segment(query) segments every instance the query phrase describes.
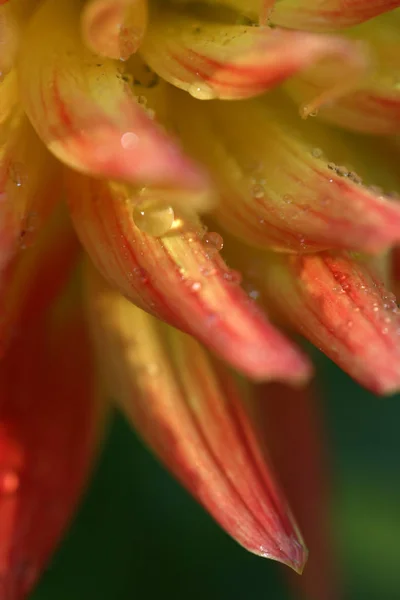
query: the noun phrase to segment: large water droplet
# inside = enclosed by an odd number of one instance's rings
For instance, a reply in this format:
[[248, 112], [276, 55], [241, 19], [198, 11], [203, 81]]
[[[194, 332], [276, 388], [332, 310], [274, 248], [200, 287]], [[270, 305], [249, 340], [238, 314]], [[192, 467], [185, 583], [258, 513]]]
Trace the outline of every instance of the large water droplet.
[[208, 257], [211, 258], [223, 249], [223, 239], [221, 235], [216, 232], [207, 232], [203, 237], [202, 241], [206, 249]]
[[165, 235], [171, 228], [174, 221], [174, 212], [173, 208], [159, 201], [153, 200], [144, 200], [133, 207], [133, 219], [137, 227], [143, 232], [157, 237]]

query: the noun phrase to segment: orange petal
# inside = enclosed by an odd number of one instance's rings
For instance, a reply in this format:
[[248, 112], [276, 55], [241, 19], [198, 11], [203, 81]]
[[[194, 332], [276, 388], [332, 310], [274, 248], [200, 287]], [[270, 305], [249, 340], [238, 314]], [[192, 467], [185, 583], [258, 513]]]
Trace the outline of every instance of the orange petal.
[[179, 480], [213, 516], [228, 533], [251, 552], [285, 563], [300, 572], [306, 559], [306, 551], [272, 474], [259, 449], [255, 435], [233, 379], [224, 367], [212, 360], [195, 340], [162, 324], [130, 303], [92, 272], [88, 286], [88, 307], [103, 371], [108, 373], [113, 394], [119, 398], [126, 413], [145, 440]]
[[[270, 23], [285, 27], [315, 31], [329, 31], [346, 27], [351, 27], [400, 6], [400, 0], [324, 0], [320, 2], [313, 0], [277, 0], [269, 15]], [[266, 2], [270, 5], [270, 0]]]
[[1, 457], [0, 480], [0, 597], [6, 599], [23, 600], [32, 589], [71, 518], [89, 471], [95, 440], [94, 430], [95, 410], [93, 381], [91, 377], [90, 351], [82, 319], [72, 310], [61, 320], [50, 319], [31, 324], [15, 342], [12, 348], [0, 365], [0, 445]]
[[[356, 131], [386, 135], [400, 132], [400, 96], [398, 75], [400, 68], [400, 12], [396, 11], [357, 28], [347, 35], [353, 40], [358, 40], [368, 45], [374, 67], [354, 91], [322, 106], [318, 112], [318, 118]], [[332, 86], [332, 73], [327, 65], [322, 63], [311, 68], [288, 82], [287, 89], [296, 102], [307, 105]]]
[[61, 205], [55, 211], [33, 245], [16, 255], [4, 272], [4, 290], [0, 297], [0, 357], [4, 355], [11, 340], [22, 331], [31, 323], [40, 319], [49, 308], [54, 300], [60, 293], [70, 277], [80, 252], [80, 246], [65, 211], [65, 206]]
[[308, 600], [336, 600], [341, 597], [338, 591], [338, 582], [334, 561], [332, 532], [330, 528], [328, 470], [329, 466], [323, 441], [323, 424], [314, 390], [309, 387], [297, 391], [280, 384], [264, 384], [257, 387], [256, 418], [262, 432], [272, 463], [278, 474], [281, 483], [307, 542], [309, 557], [305, 570], [301, 578], [290, 576], [290, 582], [295, 590], [300, 590]]
[[89, 48], [97, 54], [111, 58], [125, 60], [138, 50], [147, 27], [147, 0], [91, 0], [85, 6], [82, 16], [82, 30], [83, 36]]
[[178, 147], [154, 121], [136, 99], [121, 62], [100, 58], [85, 48], [79, 36], [79, 23], [81, 2], [77, 0], [62, 3], [57, 0], [45, 0], [32, 18], [25, 34], [19, 64], [19, 76], [21, 92], [25, 109], [37, 132], [53, 153], [70, 167], [89, 174], [125, 180], [135, 184], [139, 181], [197, 187], [204, 185], [204, 175], [180, 151]]
[[316, 255], [300, 255], [296, 256], [276, 255], [255, 259], [253, 273], [259, 272], [262, 288], [268, 295], [269, 302], [297, 329], [360, 383], [378, 394], [392, 394], [400, 388], [400, 314], [393, 294], [387, 291], [366, 262], [353, 259], [349, 255], [324, 252]]
[[364, 66], [357, 47], [340, 38], [250, 26], [221, 23], [220, 7], [208, 12], [192, 13], [163, 6], [152, 13], [148, 31], [140, 51], [153, 70], [163, 78], [176, 86], [185, 90], [197, 99], [239, 99], [258, 95], [326, 56], [339, 57], [342, 78], [344, 69], [355, 61], [361, 61], [359, 66], [362, 70]]
[[161, 190], [156, 198], [159, 204], [149, 210], [138, 192], [129, 193], [126, 187], [92, 179], [70, 172], [67, 181], [67, 193], [73, 221], [81, 241], [101, 273], [127, 297], [144, 309], [171, 324], [197, 337], [222, 357], [253, 377], [302, 378], [309, 374], [309, 366], [285, 338], [267, 322], [239, 287], [236, 274], [229, 271], [220, 258], [216, 247], [208, 248], [201, 240], [199, 221], [185, 220], [168, 205], [168, 197]]
[[[373, 177], [375, 172], [386, 175], [389, 190], [398, 183], [395, 163], [392, 168], [375, 140], [357, 140], [310, 122], [306, 123], [298, 119], [292, 105], [280, 94], [270, 94], [266, 98], [237, 103], [196, 103], [185, 94], [173, 91], [170, 105], [176, 108], [172, 117], [188, 151], [205, 164], [215, 180], [220, 196], [215, 215], [220, 225], [246, 242], [259, 247], [292, 252], [314, 251], [329, 248], [363, 250], [370, 252], [379, 251], [400, 240], [400, 204], [385, 197], [380, 189], [361, 186], [361, 177]], [[191, 116], [196, 110], [196, 120]]]

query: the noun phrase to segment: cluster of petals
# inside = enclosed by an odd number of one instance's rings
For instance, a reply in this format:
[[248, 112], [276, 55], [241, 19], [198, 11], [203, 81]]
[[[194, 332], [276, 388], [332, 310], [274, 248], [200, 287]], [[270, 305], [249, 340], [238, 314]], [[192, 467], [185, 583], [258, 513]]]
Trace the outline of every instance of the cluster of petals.
[[311, 597], [333, 597], [326, 550], [317, 515], [311, 524], [300, 470], [315, 501], [325, 493], [321, 475], [312, 390], [297, 391], [313, 374], [313, 365], [291, 334], [302, 334], [365, 387], [380, 395], [395, 393], [400, 387], [400, 314], [394, 294], [400, 270], [400, 258], [394, 249], [400, 240], [399, 170], [400, 98], [400, 0], [0, 0], [0, 596], [6, 600], [22, 600], [31, 591], [71, 518], [100, 445], [111, 397], [159, 458], [229, 534], [251, 552], [283, 562], [301, 573], [308, 553], [286, 496], [317, 550], [317, 561], [304, 585]]

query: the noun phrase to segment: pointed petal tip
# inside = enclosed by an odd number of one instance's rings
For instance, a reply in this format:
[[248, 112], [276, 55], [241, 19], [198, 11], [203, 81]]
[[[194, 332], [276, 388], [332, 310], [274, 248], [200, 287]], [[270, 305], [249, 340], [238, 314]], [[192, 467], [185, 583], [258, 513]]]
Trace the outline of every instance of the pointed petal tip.
[[271, 550], [261, 545], [256, 549], [251, 551], [258, 556], [279, 562], [290, 568], [299, 575], [302, 574], [307, 562], [308, 556], [308, 552], [307, 548], [302, 541], [292, 536], [287, 538], [286, 538], [279, 548], [279, 552], [275, 553], [271, 552]]

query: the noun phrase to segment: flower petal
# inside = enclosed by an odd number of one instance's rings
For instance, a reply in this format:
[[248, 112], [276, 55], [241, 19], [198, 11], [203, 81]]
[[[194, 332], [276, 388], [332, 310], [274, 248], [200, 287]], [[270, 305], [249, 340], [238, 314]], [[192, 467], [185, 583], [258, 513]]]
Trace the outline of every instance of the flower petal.
[[34, 322], [18, 338], [10, 351], [0, 364], [0, 448], [1, 454], [0, 487], [0, 595], [3, 599], [23, 600], [32, 589], [69, 521], [74, 510], [87, 477], [95, 443], [95, 419], [94, 384], [90, 376], [91, 370], [90, 350], [81, 318], [72, 309], [67, 311], [62, 320], [55, 318]]
[[333, 543], [329, 510], [329, 466], [323, 441], [323, 424], [315, 392], [311, 387], [296, 390], [280, 384], [263, 384], [256, 387], [255, 417], [260, 428], [273, 465], [304, 535], [309, 549], [309, 557], [306, 568], [301, 578], [290, 577], [292, 586], [297, 592], [301, 591], [305, 598], [312, 600], [336, 600], [341, 597], [337, 590], [339, 586], [333, 554]]
[[19, 249], [23, 249], [32, 244], [37, 234], [59, 197], [60, 185], [58, 166], [56, 162], [43, 146], [32, 129], [27, 119], [17, 109], [2, 126], [2, 138], [0, 144], [0, 291], [4, 283], [4, 270]]
[[[389, 190], [399, 186], [394, 158], [388, 159], [377, 141], [357, 140], [310, 122], [305, 123], [297, 117], [292, 105], [280, 94], [269, 94], [266, 98], [237, 103], [195, 103], [186, 95], [173, 90], [170, 105], [176, 107], [172, 118], [188, 151], [207, 166], [220, 192], [220, 199], [214, 213], [220, 225], [236, 236], [253, 245], [280, 251], [303, 252], [330, 248], [362, 250], [373, 252], [379, 251], [400, 240], [400, 204], [386, 198], [380, 189], [361, 186], [361, 176], [372, 177], [377, 173], [386, 177], [385, 182]], [[196, 109], [196, 119], [191, 118]]]
[[268, 255], [254, 257], [249, 263], [252, 267], [252, 274], [260, 273], [259, 284], [273, 306], [288, 322], [317, 346], [360, 383], [378, 394], [392, 394], [400, 388], [400, 313], [393, 294], [386, 290], [366, 261], [353, 259], [348, 255], [325, 252], [317, 255]]
[[82, 18], [82, 33], [89, 48], [97, 54], [111, 58], [125, 60], [138, 50], [147, 27], [147, 0], [90, 0], [84, 8]]
[[269, 15], [271, 23], [285, 27], [315, 31], [330, 31], [345, 27], [351, 27], [400, 6], [400, 0], [325, 0], [321, 1], [311, 0], [277, 0]]
[[250, 26], [244, 26], [226, 23], [220, 15], [221, 7], [217, 7], [214, 11], [196, 13], [179, 10], [164, 5], [152, 13], [148, 32], [140, 52], [153, 70], [163, 78], [176, 86], [185, 90], [198, 99], [239, 99], [258, 95], [326, 56], [336, 56], [341, 64], [341, 77], [348, 66], [357, 63], [357, 68], [363, 70], [364, 64], [358, 48], [347, 41], [340, 38]]
[[80, 246], [65, 211], [65, 206], [61, 205], [54, 212], [34, 243], [23, 252], [18, 253], [10, 263], [4, 273], [4, 285], [0, 299], [0, 358], [7, 351], [10, 341], [33, 322], [41, 318], [61, 291], [70, 277], [80, 252]]
[[[325, 121], [353, 130], [368, 133], [389, 135], [400, 132], [400, 92], [399, 88], [400, 54], [400, 12], [396, 11], [350, 31], [348, 37], [354, 41], [359, 40], [368, 45], [371, 55], [371, 62], [374, 66], [354, 91], [331, 102], [323, 102], [317, 116]], [[313, 99], [324, 94], [324, 90], [331, 88], [333, 74], [327, 66], [321, 63], [300, 74], [287, 83], [286, 88], [295, 101], [305, 106], [313, 103]]]
[[35, 13], [25, 34], [19, 64], [20, 87], [25, 109], [37, 132], [53, 153], [70, 167], [89, 174], [125, 180], [135, 184], [139, 181], [197, 187], [204, 186], [204, 176], [191, 161], [183, 156], [178, 147], [152, 119], [135, 98], [120, 62], [100, 58], [85, 48], [79, 37], [79, 21], [81, 4], [79, 0], [62, 3], [57, 0], [46, 0]]
[[306, 551], [272, 474], [258, 447], [257, 441], [234, 381], [225, 368], [211, 359], [195, 340], [162, 324], [130, 303], [116, 291], [110, 288], [93, 271], [88, 286], [88, 306], [97, 347], [101, 360], [102, 370], [108, 372], [112, 389], [122, 403], [123, 409], [145, 440], [179, 480], [207, 509], [226, 531], [251, 552], [283, 562], [300, 572], [306, 559]]
[[143, 197], [137, 192], [130, 192], [123, 186], [92, 179], [70, 172], [67, 179], [67, 192], [72, 218], [81, 241], [101, 273], [127, 297], [144, 309], [171, 324], [197, 337], [222, 357], [251, 376], [258, 378], [271, 377], [301, 379], [309, 375], [309, 366], [287, 340], [265, 320], [237, 284], [237, 277], [224, 265], [215, 247], [207, 248], [200, 238], [201, 225], [194, 219], [190, 221], [175, 213], [168, 204], [168, 195], [160, 191], [156, 197], [160, 205], [147, 209], [143, 204]]

